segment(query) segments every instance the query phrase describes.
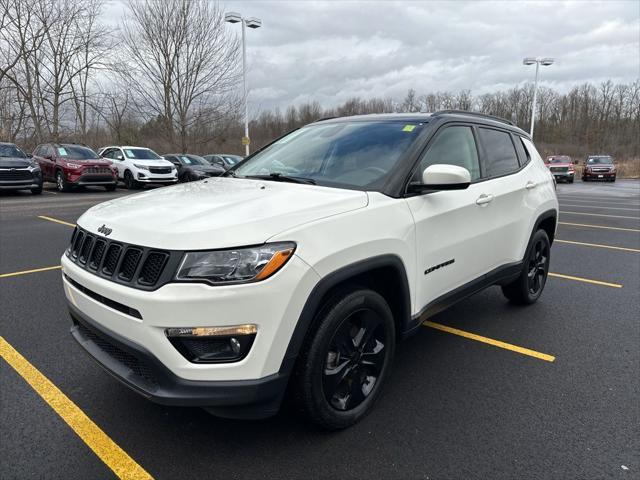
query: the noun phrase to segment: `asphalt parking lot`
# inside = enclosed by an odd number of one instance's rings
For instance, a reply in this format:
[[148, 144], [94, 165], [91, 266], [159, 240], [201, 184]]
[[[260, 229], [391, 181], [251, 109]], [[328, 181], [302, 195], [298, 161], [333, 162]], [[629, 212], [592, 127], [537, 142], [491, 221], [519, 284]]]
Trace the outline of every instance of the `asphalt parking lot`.
[[286, 408], [277, 417], [262, 421], [237, 421], [214, 418], [200, 409], [172, 408], [152, 404], [106, 375], [72, 340], [58, 265], [76, 220], [90, 205], [128, 193], [123, 189], [110, 194], [97, 189], [63, 194], [48, 188], [39, 198], [24, 194], [0, 195], [0, 479], [60, 478], [71, 479], [115, 478], [418, 478], [449, 479], [490, 478], [582, 478], [640, 478], [640, 180], [620, 180], [615, 183], [577, 183], [557, 186], [562, 213], [551, 260], [552, 276], [539, 303], [526, 308], [508, 305], [497, 286], [474, 296], [433, 318], [419, 334], [400, 345], [391, 379], [374, 411], [357, 426], [338, 433], [319, 432]]

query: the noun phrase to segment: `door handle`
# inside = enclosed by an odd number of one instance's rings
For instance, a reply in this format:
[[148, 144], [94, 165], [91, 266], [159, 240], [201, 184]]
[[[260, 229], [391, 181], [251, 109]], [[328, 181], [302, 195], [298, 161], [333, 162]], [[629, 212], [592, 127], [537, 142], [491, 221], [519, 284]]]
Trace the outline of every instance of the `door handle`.
[[537, 183], [533, 181], [528, 181], [525, 186], [526, 189], [530, 190], [536, 187], [537, 185]]
[[494, 197], [492, 194], [482, 194], [477, 198], [476, 203], [478, 205], [485, 205], [493, 201]]

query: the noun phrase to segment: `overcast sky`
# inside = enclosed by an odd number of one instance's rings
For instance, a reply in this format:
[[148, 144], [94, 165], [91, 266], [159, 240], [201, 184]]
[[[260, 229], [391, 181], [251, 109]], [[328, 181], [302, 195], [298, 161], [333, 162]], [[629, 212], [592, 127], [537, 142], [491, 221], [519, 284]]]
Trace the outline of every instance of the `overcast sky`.
[[[617, 82], [630, 82], [640, 77], [640, 0], [553, 2], [529, 1], [472, 2], [456, 1], [440, 2], [418, 1], [297, 1], [229, 0], [221, 3], [227, 10], [261, 18], [263, 28], [247, 31], [251, 111], [255, 111], [317, 99], [323, 106], [334, 106], [351, 97], [392, 97], [401, 101], [410, 87], [420, 92], [469, 89], [475, 94], [509, 88], [533, 78], [535, 68], [521, 65], [524, 56], [547, 56], [556, 58], [556, 64], [541, 68], [541, 84], [563, 91], [586, 81], [597, 83], [607, 79]], [[105, 21], [114, 22], [126, 12], [123, 3], [113, 0], [105, 10]], [[240, 31], [239, 24], [227, 27]]]

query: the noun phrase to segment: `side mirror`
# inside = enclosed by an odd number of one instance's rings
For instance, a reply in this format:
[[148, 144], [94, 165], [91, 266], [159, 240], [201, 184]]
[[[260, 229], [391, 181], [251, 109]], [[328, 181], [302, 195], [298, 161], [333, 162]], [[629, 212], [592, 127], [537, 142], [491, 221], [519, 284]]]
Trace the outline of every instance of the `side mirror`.
[[468, 188], [471, 182], [471, 176], [469, 171], [465, 168], [453, 165], [441, 164], [436, 164], [428, 167], [423, 171], [421, 184], [410, 184], [410, 191], [423, 193], [429, 191], [452, 190], [462, 190]]

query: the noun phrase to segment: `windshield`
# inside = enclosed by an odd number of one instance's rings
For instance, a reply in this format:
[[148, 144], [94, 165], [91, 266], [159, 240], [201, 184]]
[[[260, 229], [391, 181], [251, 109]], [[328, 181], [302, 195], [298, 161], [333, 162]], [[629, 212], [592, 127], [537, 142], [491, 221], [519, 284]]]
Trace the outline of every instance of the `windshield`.
[[56, 149], [58, 156], [66, 159], [83, 160], [92, 159], [96, 159], [100, 157], [90, 148], [76, 145], [65, 144], [58, 147]]
[[572, 161], [567, 157], [552, 157], [549, 159], [549, 163], [555, 164], [562, 163], [569, 163]]
[[156, 153], [149, 149], [141, 148], [125, 148], [124, 151], [126, 156], [131, 159], [142, 160], [157, 160], [161, 158]]
[[203, 159], [205, 158], [195, 155], [179, 155], [179, 159], [182, 164], [191, 166], [196, 165], [203, 165], [207, 166], [210, 164]]
[[612, 158], [607, 156], [602, 156], [604, 157], [592, 157], [588, 158], [587, 163], [590, 164], [612, 164]]
[[0, 144], [0, 157], [8, 157], [23, 158], [27, 158], [26, 154], [16, 146], [12, 144]]
[[375, 189], [381, 187], [388, 174], [392, 171], [399, 159], [410, 147], [424, 126], [423, 122], [389, 121], [363, 122], [354, 121], [345, 123], [312, 124], [295, 131], [284, 137], [238, 166], [232, 171], [238, 176], [268, 176], [272, 174], [309, 179], [320, 185], [360, 189]]

